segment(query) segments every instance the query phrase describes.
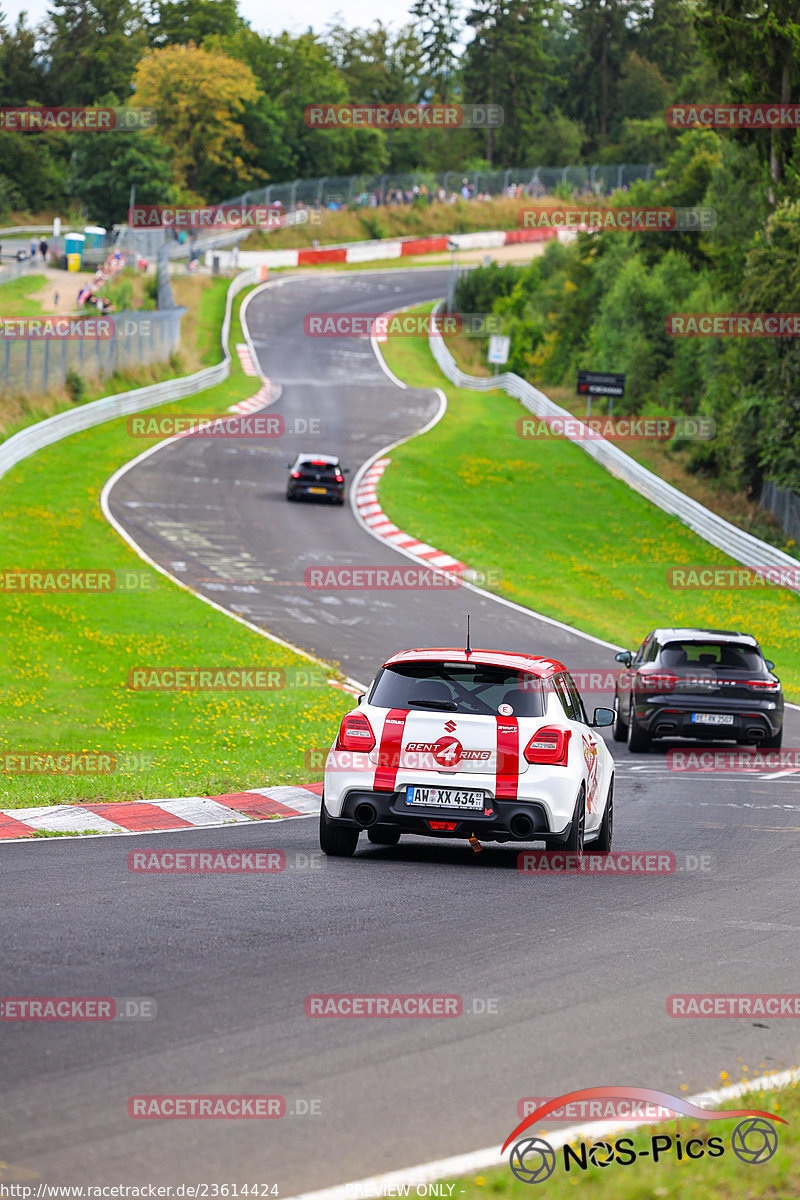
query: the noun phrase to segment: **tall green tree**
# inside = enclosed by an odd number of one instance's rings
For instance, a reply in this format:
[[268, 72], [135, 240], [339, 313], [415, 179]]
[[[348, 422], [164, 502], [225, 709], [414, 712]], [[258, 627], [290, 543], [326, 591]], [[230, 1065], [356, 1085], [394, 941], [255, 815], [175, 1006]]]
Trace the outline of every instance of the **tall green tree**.
[[546, 60], [543, 47], [546, 0], [476, 0], [466, 22], [475, 30], [475, 36], [466, 48], [463, 67], [465, 100], [471, 103], [502, 106], [504, 113], [504, 124], [498, 129], [486, 129], [486, 158], [491, 165], [495, 160], [508, 165], [524, 165], [536, 136], [542, 105]]
[[617, 131], [618, 95], [620, 76], [629, 51], [634, 48], [634, 31], [641, 17], [640, 0], [578, 0], [570, 14], [576, 37], [576, 46], [573, 73], [575, 109], [571, 114], [582, 122], [595, 147], [602, 147]]
[[15, 25], [9, 29], [0, 10], [0, 103], [4, 106], [21, 106], [35, 101], [43, 96], [45, 81], [45, 69], [42, 57], [36, 46], [36, 31], [27, 24], [27, 15], [24, 11], [19, 14]]
[[122, 101], [129, 99], [132, 72], [147, 46], [145, 17], [139, 0], [52, 0], [46, 31], [48, 58], [48, 103], [55, 105], [93, 105], [112, 94]]
[[[740, 103], [797, 103], [800, 98], [800, 13], [796, 0], [706, 0], [697, 17], [698, 35], [705, 50], [723, 80], [727, 81], [731, 100]], [[794, 133], [773, 128], [768, 131], [740, 131], [738, 136], [750, 142], [755, 141], [760, 155], [768, 164], [771, 204], [777, 202]]]
[[149, 13], [150, 17], [149, 35], [151, 45], [159, 47], [171, 44], [186, 44], [192, 42], [199, 46], [209, 36], [229, 36], [247, 24], [239, 13], [237, 0], [152, 0]]
[[429, 83], [431, 92], [447, 103], [452, 77], [456, 68], [456, 47], [460, 38], [462, 28], [459, 0], [414, 0], [410, 11], [416, 19], [416, 26], [419, 43], [419, 64], [421, 73]]

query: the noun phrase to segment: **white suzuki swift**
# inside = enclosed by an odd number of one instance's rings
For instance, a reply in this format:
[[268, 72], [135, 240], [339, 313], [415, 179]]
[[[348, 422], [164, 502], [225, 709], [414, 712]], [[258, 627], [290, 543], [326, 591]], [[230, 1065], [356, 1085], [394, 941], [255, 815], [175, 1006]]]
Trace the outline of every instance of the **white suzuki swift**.
[[613, 723], [613, 710], [598, 707], [589, 723], [578, 691], [566, 668], [556, 660], [521, 654], [479, 650], [439, 648], [402, 651], [388, 659], [354, 710], [346, 714], [326, 761], [320, 820], [320, 845], [327, 855], [352, 856], [362, 829], [375, 845], [396, 845], [402, 833], [490, 841], [541, 841], [579, 854], [588, 842], [593, 852], [608, 853], [612, 839], [614, 761], [597, 728]]

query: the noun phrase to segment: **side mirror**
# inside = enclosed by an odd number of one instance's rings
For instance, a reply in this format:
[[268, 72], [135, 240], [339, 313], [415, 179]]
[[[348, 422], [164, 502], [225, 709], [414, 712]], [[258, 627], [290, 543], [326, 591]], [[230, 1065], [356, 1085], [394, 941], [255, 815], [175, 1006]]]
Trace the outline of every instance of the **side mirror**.
[[360, 704], [362, 700], [363, 700], [366, 693], [362, 693], [357, 696], [356, 701], [357, 704]]
[[775, 663], [770, 660], [765, 660], [766, 664], [768, 670], [772, 672], [775, 668]]
[[591, 727], [595, 728], [600, 727], [609, 726], [613, 724], [615, 718], [615, 714], [613, 709], [602, 707], [597, 707], [594, 711]]
[[342, 474], [346, 474], [350, 473], [351, 469], [349, 468], [342, 468]]
[[615, 657], [615, 661], [622, 663], [627, 667], [631, 666], [633, 656], [630, 651], [624, 651], [616, 653]]
[[285, 469], [291, 469], [293, 465], [292, 463], [286, 463], [285, 465]]

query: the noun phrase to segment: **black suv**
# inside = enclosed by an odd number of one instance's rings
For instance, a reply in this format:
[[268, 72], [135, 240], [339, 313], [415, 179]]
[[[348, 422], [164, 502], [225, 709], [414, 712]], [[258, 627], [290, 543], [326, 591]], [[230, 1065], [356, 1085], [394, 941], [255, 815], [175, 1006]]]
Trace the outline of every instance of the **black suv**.
[[340, 505], [344, 505], [345, 491], [344, 475], [350, 470], [341, 467], [338, 457], [319, 454], [299, 454], [293, 464], [287, 464], [290, 474], [287, 485], [286, 500], [294, 500], [300, 498], [313, 498], [328, 499]]
[[647, 751], [653, 738], [667, 737], [730, 740], [773, 748], [781, 747], [784, 703], [780, 680], [773, 673], [774, 663], [764, 659], [757, 641], [751, 635], [723, 630], [666, 628], [652, 630], [634, 656], [629, 650], [618, 653], [615, 658], [629, 668], [621, 673], [615, 685], [613, 738], [618, 741], [627, 740], [630, 751]]

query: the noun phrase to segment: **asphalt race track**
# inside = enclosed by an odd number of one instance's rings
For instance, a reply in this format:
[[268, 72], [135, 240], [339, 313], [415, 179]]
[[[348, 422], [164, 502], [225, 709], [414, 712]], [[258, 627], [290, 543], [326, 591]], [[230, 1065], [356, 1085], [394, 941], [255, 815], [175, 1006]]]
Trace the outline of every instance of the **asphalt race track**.
[[[124, 1023], [20, 1023], [4, 1026], [1, 1084], [3, 1182], [82, 1184], [270, 1183], [285, 1196], [501, 1143], [517, 1122], [517, 1100], [605, 1084], [629, 1084], [688, 1094], [718, 1085], [720, 1072], [797, 1065], [797, 1026], [788, 1019], [671, 1019], [665, 1001], [672, 992], [796, 992], [800, 802], [798, 776], [680, 775], [667, 771], [664, 749], [635, 757], [617, 745], [615, 849], [673, 851], [679, 868], [669, 877], [566, 877], [520, 876], [511, 845], [482, 851], [410, 838], [391, 850], [362, 844], [353, 860], [307, 860], [318, 848], [315, 819], [153, 835], [12, 843], [2, 847], [3, 995], [153, 997], [157, 1019]], [[149, 556], [216, 602], [367, 681], [386, 654], [408, 646], [460, 643], [469, 609], [476, 645], [555, 655], [577, 669], [614, 667], [612, 649], [469, 592], [426, 592], [310, 593], [302, 583], [306, 567], [331, 564], [406, 566], [409, 561], [365, 534], [349, 509], [285, 502], [285, 465], [299, 449], [338, 453], [353, 471], [375, 451], [422, 426], [438, 408], [434, 394], [397, 389], [378, 366], [368, 340], [305, 338], [301, 318], [309, 311], [381, 311], [444, 294], [446, 271], [309, 276], [264, 290], [249, 304], [247, 319], [263, 372], [284, 389], [274, 409], [288, 420], [320, 418], [323, 436], [293, 435], [272, 441], [181, 440], [152, 455], [121, 478], [111, 493], [112, 512]], [[126, 1112], [132, 1094], [284, 1095], [289, 1110], [319, 1109], [273, 1121], [133, 1121]], [[166, 848], [282, 849], [289, 866], [268, 876], [148, 875], [128, 872], [127, 853], [155, 845]], [[465, 1014], [451, 1019], [310, 1019], [303, 998], [316, 993], [430, 993], [462, 996]], [[800, 746], [800, 712], [787, 710], [785, 746]]]

